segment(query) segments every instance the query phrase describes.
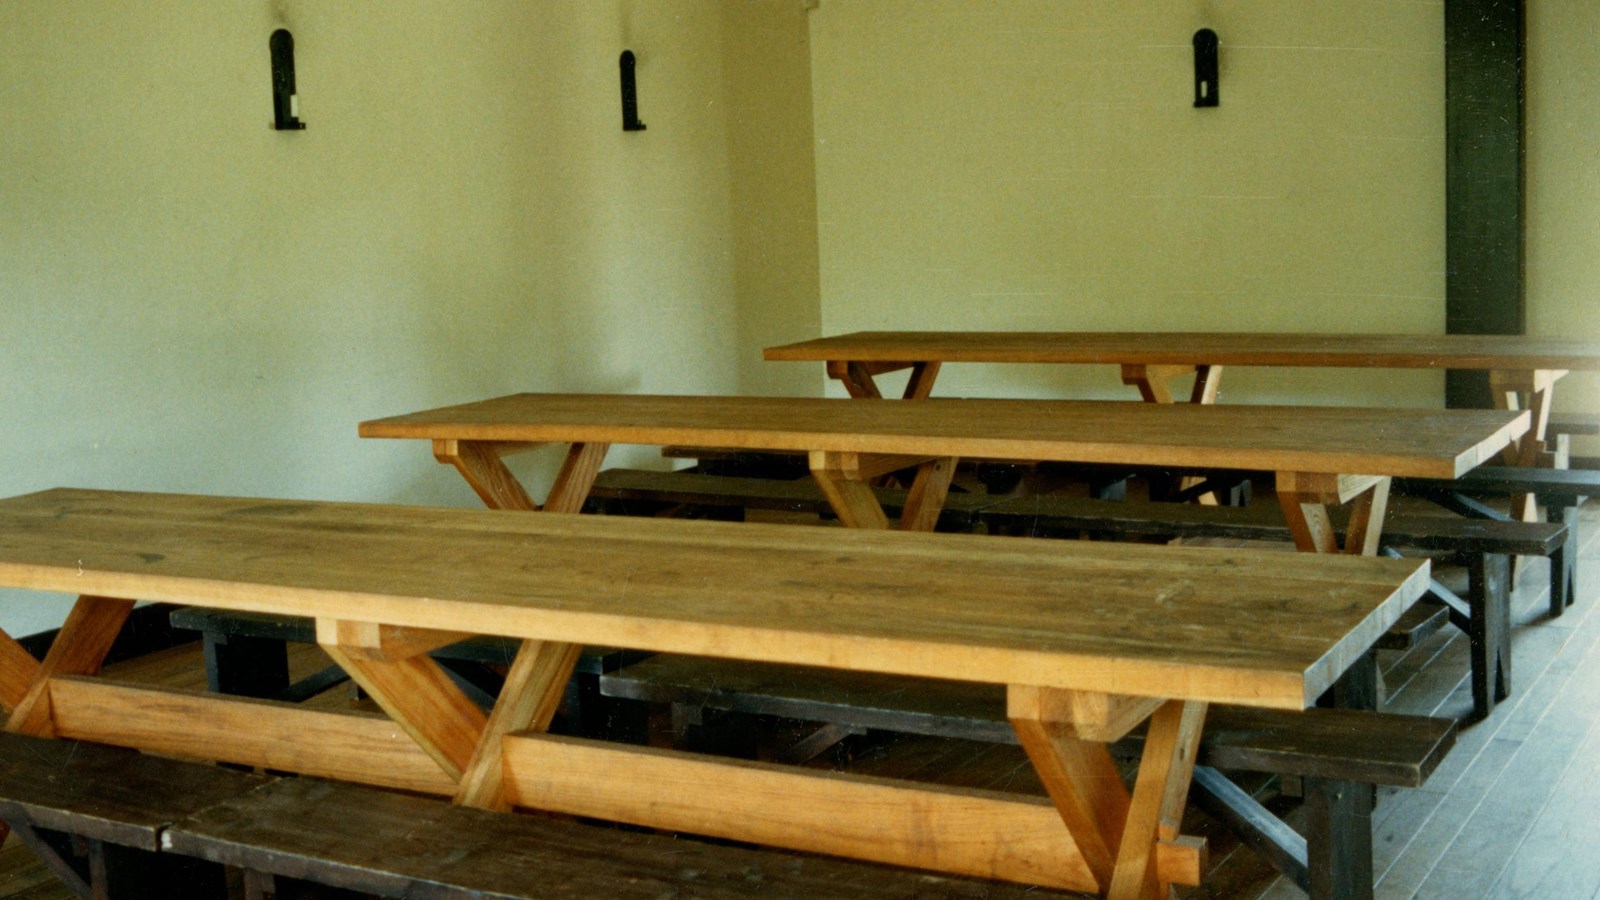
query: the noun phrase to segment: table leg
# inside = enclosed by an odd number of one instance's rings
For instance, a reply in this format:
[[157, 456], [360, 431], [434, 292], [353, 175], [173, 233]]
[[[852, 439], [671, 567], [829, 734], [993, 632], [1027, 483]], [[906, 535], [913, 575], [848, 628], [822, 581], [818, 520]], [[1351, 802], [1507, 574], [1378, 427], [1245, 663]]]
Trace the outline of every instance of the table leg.
[[0, 630], [0, 708], [8, 714], [22, 701], [39, 668], [39, 662], [10, 635]]
[[1164, 365], [1124, 364], [1121, 368], [1122, 383], [1137, 387], [1146, 402], [1163, 403], [1177, 402], [1170, 383], [1175, 379], [1193, 374], [1195, 379], [1187, 402], [1198, 404], [1215, 404], [1223, 366], [1205, 365]]
[[[426, 643], [411, 643], [402, 648], [390, 645], [383, 627], [366, 623], [317, 619], [317, 642], [430, 757], [454, 780], [459, 781], [470, 764], [487, 719], [428, 654]], [[461, 634], [439, 638], [445, 644], [461, 639]]]
[[826, 451], [813, 451], [809, 458], [813, 475], [822, 493], [846, 527], [885, 529], [889, 527], [888, 518], [869, 483], [876, 476], [915, 465], [918, 470], [897, 527], [902, 530], [932, 530], [943, 507], [956, 466], [956, 457], [933, 458]]
[[[1223, 367], [1208, 365], [1158, 365], [1126, 364], [1121, 367], [1123, 384], [1136, 386], [1145, 402], [1171, 404], [1177, 402], [1170, 383], [1175, 379], [1193, 374], [1194, 378], [1188, 402], [1195, 404], [1215, 404]], [[1197, 499], [1203, 505], [1218, 505], [1220, 501], [1217, 493], [1205, 493]], [[1179, 490], [1187, 489], [1201, 482], [1201, 478], [1191, 476], [1179, 479]]]
[[937, 361], [918, 362], [829, 360], [826, 365], [828, 376], [841, 382], [851, 397], [857, 399], [882, 399], [883, 395], [873, 378], [877, 375], [908, 368], [912, 370], [902, 395], [902, 399], [921, 399], [929, 396], [941, 364]]
[[914, 531], [933, 531], [948, 495], [948, 490], [957, 467], [957, 459], [952, 457], [931, 460], [919, 466], [905, 502], [898, 525], [899, 530]]
[[[1203, 865], [1204, 843], [1180, 837], [1179, 830], [1206, 709], [1205, 703], [1101, 695], [1015, 685], [1008, 689], [1008, 718], [1098, 885], [1110, 898], [1153, 898], [1171, 884], [1198, 884]], [[1144, 753], [1132, 793], [1124, 786], [1106, 744], [1120, 738], [1146, 717], [1150, 722]]]
[[455, 801], [460, 805], [509, 811], [511, 806], [506, 796], [503, 774], [503, 737], [509, 733], [529, 730], [546, 731], [559, 706], [582, 649], [580, 645], [529, 640], [523, 642], [509, 670], [503, 687], [480, 737], [474, 754], [462, 777]]
[[923, 399], [930, 396], [932, 387], [940, 368], [940, 361], [928, 361], [914, 364], [909, 378], [902, 395], [902, 399]]
[[[1501, 453], [1502, 465], [1521, 467], [1552, 466], [1554, 461], [1545, 451], [1545, 441], [1555, 382], [1568, 373], [1563, 370], [1505, 371], [1497, 370], [1490, 372], [1490, 386], [1496, 409], [1512, 411], [1526, 409], [1531, 413], [1530, 427], [1525, 434]], [[1536, 499], [1530, 493], [1512, 496], [1511, 515], [1515, 520], [1537, 521]]]
[[1169, 701], [1151, 717], [1127, 821], [1119, 847], [1116, 869], [1108, 895], [1111, 900], [1165, 896], [1169, 879], [1156, 864], [1158, 845], [1176, 841], [1192, 776], [1206, 710], [1204, 702]]
[[[1316, 473], [1279, 472], [1277, 479], [1277, 495], [1297, 548], [1304, 552], [1344, 553], [1375, 556], [1380, 541], [1391, 481], [1388, 477], [1327, 475]], [[1350, 504], [1345, 545], [1341, 549], [1328, 511], [1330, 506]]]
[[463, 636], [452, 632], [400, 629], [368, 623], [321, 619], [317, 620], [318, 643], [457, 784], [455, 799], [458, 804], [509, 810], [503, 782], [502, 739], [513, 731], [546, 731], [560, 703], [581, 649], [578, 645], [530, 640], [522, 643], [495, 704], [487, 719], [427, 653], [430, 649], [457, 641]]
[[534, 502], [524, 487], [502, 460], [506, 456], [544, 446], [536, 443], [525, 443], [440, 439], [434, 441], [434, 455], [439, 462], [454, 466], [487, 506], [492, 509], [539, 510], [576, 513], [581, 510], [609, 447], [607, 443], [575, 443], [571, 445], [543, 506]]
[[49, 681], [57, 675], [95, 675], [99, 669], [134, 605], [134, 601], [85, 595], [78, 598], [44, 658], [33, 670], [31, 679], [6, 721], [5, 731], [43, 737], [55, 737], [50, 707]]

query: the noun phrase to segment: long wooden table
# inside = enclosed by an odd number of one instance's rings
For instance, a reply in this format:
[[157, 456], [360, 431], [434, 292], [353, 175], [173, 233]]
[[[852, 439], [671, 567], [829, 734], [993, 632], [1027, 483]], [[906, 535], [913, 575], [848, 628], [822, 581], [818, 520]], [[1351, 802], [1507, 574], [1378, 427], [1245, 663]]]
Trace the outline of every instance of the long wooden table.
[[[62, 490], [0, 500], [0, 585], [80, 595], [42, 661], [0, 632], [0, 701], [7, 731], [80, 739], [451, 796], [461, 804], [492, 808], [528, 807], [887, 862], [1139, 898], [1163, 897], [1166, 883], [1197, 880], [1202, 846], [1177, 833], [1207, 703], [1303, 710], [1426, 589], [1426, 562], [1267, 553], [605, 517], [509, 515], [490, 511]], [[1010, 719], [1049, 793], [1047, 800], [668, 753], [544, 734], [581, 643], [1007, 685]], [[319, 642], [384, 709], [384, 717], [108, 681], [93, 677], [136, 598], [316, 619]], [[497, 704], [486, 716], [446, 677], [425, 651], [479, 633], [523, 640]], [[1148, 718], [1148, 735], [1135, 785], [1126, 789], [1104, 746]]]
[[1527, 411], [1362, 409], [1319, 407], [1164, 405], [1094, 401], [926, 399], [916, 403], [864, 403], [843, 399], [525, 393], [360, 423], [362, 437], [430, 440], [437, 460], [455, 466], [489, 507], [540, 509], [502, 460], [504, 456], [548, 443], [569, 444], [568, 454], [542, 508], [570, 512], [580, 509], [610, 444], [684, 445], [808, 453], [813, 474], [843, 523], [856, 527], [887, 527], [887, 518], [867, 483], [878, 474], [919, 466], [899, 523], [902, 530], [931, 530], [945, 499], [957, 457], [997, 459], [1260, 470], [1276, 472], [1277, 494], [1301, 550], [1338, 551], [1328, 508], [1351, 504], [1346, 552], [1376, 553], [1391, 476], [1455, 478], [1492, 457], [1529, 429]]
[[875, 375], [911, 368], [904, 397], [928, 397], [942, 363], [956, 362], [1120, 365], [1123, 383], [1136, 386], [1148, 402], [1174, 402], [1171, 380], [1192, 374], [1196, 376], [1188, 400], [1203, 404], [1214, 401], [1224, 366], [1488, 370], [1497, 409], [1529, 409], [1533, 415], [1527, 436], [1507, 450], [1505, 465], [1540, 465], [1554, 384], [1571, 370], [1600, 370], [1600, 340], [1496, 335], [1092, 332], [871, 332], [843, 334], [764, 349], [766, 360], [825, 361], [828, 373], [857, 398], [881, 397]]

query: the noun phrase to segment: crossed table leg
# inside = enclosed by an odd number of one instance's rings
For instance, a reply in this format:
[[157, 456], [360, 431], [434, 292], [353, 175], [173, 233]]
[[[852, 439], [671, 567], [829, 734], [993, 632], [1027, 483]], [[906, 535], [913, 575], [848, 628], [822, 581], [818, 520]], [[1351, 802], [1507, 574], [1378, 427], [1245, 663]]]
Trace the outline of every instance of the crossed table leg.
[[[1170, 883], [1198, 884], [1203, 866], [1204, 844], [1178, 833], [1204, 714], [1204, 704], [1018, 687], [1010, 690], [1009, 715], [1072, 840], [1066, 868], [1078, 873], [1049, 883], [1128, 898], [1160, 896]], [[528, 642], [519, 655], [496, 707], [485, 723], [425, 655], [395, 659], [384, 643], [403, 641], [346, 623], [319, 623], [319, 641], [460, 785], [457, 801], [503, 809], [507, 804], [499, 739], [510, 733], [545, 729], [576, 654], [572, 646]], [[948, 492], [957, 460], [816, 451], [809, 461], [818, 484], [846, 527], [886, 528], [889, 520], [869, 486], [872, 478], [910, 466], [918, 468], [898, 525], [903, 530], [932, 530]], [[436, 440], [435, 457], [456, 467], [489, 507], [577, 511], [591, 486], [606, 446], [574, 444], [545, 504], [535, 504], [500, 458], [534, 445]], [[570, 798], [552, 796], [532, 805], [612, 817], [660, 827], [682, 826], [682, 821], [657, 819], [646, 798], [620, 801], [598, 812]], [[1106, 746], [1146, 719], [1151, 720], [1139, 777], [1131, 795], [1122, 782]], [[957, 870], [992, 877], [1032, 879], [990, 848], [973, 856], [989, 863], [956, 863]], [[950, 859], [928, 860], [924, 851], [890, 849], [875, 859], [909, 865], [950, 864]], [[841, 847], [803, 845], [786, 832], [752, 836], [748, 822], [731, 835], [837, 853]], [[935, 370], [918, 369], [909, 391], [925, 393]], [[908, 806], [928, 803], [920, 794]], [[438, 635], [439, 644], [459, 636]], [[811, 787], [802, 779], [794, 789]]]

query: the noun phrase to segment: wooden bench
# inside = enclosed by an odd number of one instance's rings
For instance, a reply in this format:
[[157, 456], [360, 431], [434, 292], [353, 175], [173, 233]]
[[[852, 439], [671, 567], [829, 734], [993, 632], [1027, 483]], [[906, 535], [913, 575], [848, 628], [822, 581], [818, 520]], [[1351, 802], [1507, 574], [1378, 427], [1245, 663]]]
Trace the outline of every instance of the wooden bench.
[[[832, 508], [812, 478], [779, 479], [709, 474], [685, 471], [658, 471], [617, 468], [600, 471], [589, 494], [588, 510], [612, 514], [666, 516], [696, 518], [742, 519], [745, 509], [805, 513], [828, 519], [835, 517]], [[980, 512], [1000, 500], [992, 495], [951, 491], [940, 513], [936, 528], [942, 531], [971, 531], [978, 525]], [[888, 515], [898, 515], [906, 502], [908, 490], [881, 487], [872, 489]]]
[[185, 885], [184, 897], [226, 897], [224, 874], [219, 867], [158, 853], [164, 828], [216, 803], [246, 794], [272, 780], [268, 776], [144, 755], [134, 751], [102, 745], [44, 739], [0, 732], [0, 817], [68, 889], [83, 898], [128, 898], [173, 896], [173, 885]]
[[[1509, 692], [1511, 675], [1509, 555], [1534, 555], [1563, 560], [1570, 530], [1560, 524], [1505, 522], [1437, 516], [1394, 516], [1384, 520], [1385, 544], [1409, 549], [1457, 553], [1469, 566], [1469, 591], [1464, 599], [1435, 580], [1430, 588], [1432, 603], [1415, 605], [1378, 646], [1399, 650], [1421, 641], [1449, 620], [1470, 637], [1474, 718], [1482, 718]], [[947, 508], [958, 512], [941, 522], [941, 527], [961, 531], [980, 523], [993, 532], [1039, 536], [1129, 536], [1159, 538], [1198, 537], [1288, 541], [1289, 529], [1276, 507], [1205, 507], [1187, 504], [1116, 501], [1056, 494], [1015, 497], [952, 493]], [[618, 514], [739, 516], [744, 509], [778, 510], [829, 515], [829, 508], [819, 489], [807, 479], [784, 480], [611, 468], [600, 472], [591, 491], [591, 510]], [[879, 500], [890, 510], [903, 500], [904, 492], [878, 488]]]
[[1397, 490], [1425, 497], [1460, 514], [1492, 521], [1508, 521], [1510, 516], [1479, 501], [1474, 497], [1531, 494], [1546, 508], [1546, 520], [1565, 524], [1573, 534], [1568, 543], [1551, 556], [1551, 586], [1549, 610], [1551, 617], [1558, 617], [1574, 602], [1575, 592], [1578, 508], [1587, 497], [1600, 496], [1600, 470], [1526, 467], [1482, 466], [1454, 480], [1398, 479], [1395, 486]]
[[[201, 633], [208, 691], [298, 703], [350, 680], [348, 673], [333, 664], [292, 683], [289, 678], [287, 643], [316, 644], [315, 622], [311, 618], [181, 606], [170, 611], [171, 628]], [[598, 694], [597, 679], [602, 674], [644, 657], [644, 653], [619, 648], [585, 647], [579, 657], [560, 709], [557, 729], [564, 733], [642, 742], [645, 724], [632, 707], [607, 702]], [[429, 654], [454, 683], [481, 707], [491, 708], [503, 682], [502, 671], [513, 662], [520, 642], [496, 636], [477, 636], [436, 649]]]
[[[391, 897], [462, 900], [587, 896], [650, 899], [664, 896], [729, 897], [885, 897], [1016, 898], [1058, 895], [1054, 891], [946, 877], [896, 868], [710, 843], [532, 816], [515, 816], [452, 805], [445, 801], [312, 778], [277, 778], [90, 743], [0, 734], [0, 814], [71, 890], [86, 900], [138, 900], [151, 897], [228, 898], [225, 866], [243, 869], [246, 900], [284, 895], [300, 881]], [[87, 843], [87, 861], [74, 857], [68, 835]]]
[[[1318, 886], [1313, 896], [1349, 896], [1372, 883], [1370, 823], [1350, 797], [1369, 796], [1359, 785], [1421, 786], [1455, 741], [1454, 720], [1341, 709], [1313, 709], [1298, 714], [1220, 705], [1212, 708], [1200, 745], [1192, 796], [1303, 889]], [[703, 720], [702, 709], [780, 717], [825, 724], [807, 754], [845, 734], [871, 729], [1017, 745], [1018, 738], [1007, 718], [1003, 691], [986, 686], [693, 657], [659, 655], [601, 676], [601, 691], [611, 697], [673, 705], [675, 722], [687, 727]], [[1303, 779], [1308, 800], [1302, 838], [1216, 769], [1260, 772]], [[1137, 732], [1113, 748], [1123, 758], [1136, 758], [1142, 746]]]

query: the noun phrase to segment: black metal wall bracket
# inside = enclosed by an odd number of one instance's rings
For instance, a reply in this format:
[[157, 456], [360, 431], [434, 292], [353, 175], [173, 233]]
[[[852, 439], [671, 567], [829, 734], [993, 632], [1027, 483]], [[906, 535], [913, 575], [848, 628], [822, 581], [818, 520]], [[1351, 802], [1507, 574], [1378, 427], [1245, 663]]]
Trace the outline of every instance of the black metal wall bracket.
[[294, 63], [294, 45], [291, 33], [285, 29], [277, 29], [269, 38], [274, 114], [274, 130], [302, 130], [307, 127], [298, 117], [298, 109]]
[[1193, 38], [1195, 77], [1195, 107], [1215, 107], [1219, 105], [1218, 48], [1218, 37], [1215, 32], [1208, 28], [1197, 31]]
[[639, 119], [635, 73], [636, 57], [632, 51], [624, 50], [619, 58], [623, 131], [646, 131], [646, 125]]

